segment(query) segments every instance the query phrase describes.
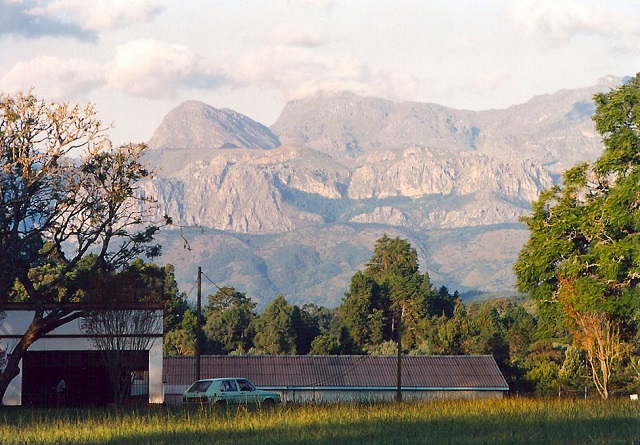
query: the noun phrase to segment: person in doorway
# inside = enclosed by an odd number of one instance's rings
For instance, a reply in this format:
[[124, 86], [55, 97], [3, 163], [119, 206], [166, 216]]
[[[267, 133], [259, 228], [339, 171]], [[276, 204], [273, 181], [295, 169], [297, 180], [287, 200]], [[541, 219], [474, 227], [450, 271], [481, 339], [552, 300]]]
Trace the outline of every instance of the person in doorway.
[[56, 389], [56, 398], [57, 406], [60, 406], [64, 404], [65, 400], [66, 392], [67, 388], [66, 383], [64, 379], [61, 379], [56, 386], [55, 391]]

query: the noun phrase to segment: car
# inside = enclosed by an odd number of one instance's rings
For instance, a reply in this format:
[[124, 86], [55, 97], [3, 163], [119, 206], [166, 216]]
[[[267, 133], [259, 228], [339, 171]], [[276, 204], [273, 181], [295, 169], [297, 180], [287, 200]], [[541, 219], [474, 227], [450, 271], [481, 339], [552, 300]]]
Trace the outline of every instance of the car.
[[216, 406], [224, 406], [234, 404], [258, 404], [264, 406], [271, 406], [281, 401], [281, 397], [278, 393], [257, 389], [250, 381], [245, 378], [217, 378], [213, 379], [205, 379], [194, 382], [183, 394], [183, 404], [208, 404]]

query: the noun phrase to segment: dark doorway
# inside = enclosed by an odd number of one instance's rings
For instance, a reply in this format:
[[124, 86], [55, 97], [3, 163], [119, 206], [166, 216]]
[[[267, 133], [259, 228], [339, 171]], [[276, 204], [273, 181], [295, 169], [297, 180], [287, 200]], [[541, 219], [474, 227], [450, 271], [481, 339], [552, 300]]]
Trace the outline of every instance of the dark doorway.
[[[109, 371], [101, 351], [27, 351], [23, 357], [22, 404], [26, 406], [104, 406], [113, 403], [114, 399], [109, 376]], [[66, 388], [62, 395], [56, 392], [56, 388], [60, 380], [64, 380]]]

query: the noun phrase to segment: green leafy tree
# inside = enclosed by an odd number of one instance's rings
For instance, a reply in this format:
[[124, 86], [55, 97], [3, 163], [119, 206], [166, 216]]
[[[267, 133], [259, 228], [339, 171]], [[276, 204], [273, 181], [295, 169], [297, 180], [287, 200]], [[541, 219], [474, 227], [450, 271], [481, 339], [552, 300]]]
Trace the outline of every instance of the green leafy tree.
[[180, 292], [175, 277], [175, 269], [173, 265], [167, 263], [162, 270], [161, 275], [163, 281], [164, 293], [169, 297], [166, 303], [163, 324], [165, 334], [170, 332], [180, 326], [185, 315], [190, 309], [185, 292]]
[[253, 322], [256, 316], [254, 312], [256, 305], [245, 293], [239, 292], [233, 287], [222, 287], [215, 294], [208, 297], [208, 303], [205, 309], [206, 322], [204, 330], [208, 340], [215, 345], [219, 345], [223, 353], [227, 354], [233, 351], [247, 351], [252, 347], [253, 333]]
[[558, 375], [560, 383], [570, 389], [581, 389], [585, 386], [586, 380], [585, 358], [582, 350], [576, 346], [570, 345], [565, 352], [565, 358]]
[[529, 389], [534, 391], [540, 395], [544, 395], [557, 394], [559, 386], [559, 374], [563, 361], [563, 354], [559, 347], [555, 346], [548, 340], [539, 340], [530, 345], [530, 351], [525, 361], [524, 368], [526, 370], [523, 382], [518, 382], [518, 387], [523, 388], [531, 387]]
[[382, 290], [374, 278], [358, 270], [352, 277], [349, 290], [345, 295], [343, 302], [339, 309], [340, 315], [351, 337], [358, 345], [375, 344], [381, 342], [390, 335], [389, 322], [390, 314], [389, 310], [390, 304], [389, 300], [383, 295]]
[[321, 334], [314, 338], [311, 344], [310, 355], [339, 355], [341, 350], [341, 346], [340, 342], [338, 338], [327, 333]]
[[165, 334], [164, 339], [163, 351], [165, 355], [195, 355], [196, 351], [196, 340], [197, 324], [196, 315], [193, 310], [189, 309], [184, 312], [179, 325], [175, 326], [170, 331]]
[[423, 319], [428, 313], [428, 303], [425, 291], [425, 276], [420, 274], [416, 250], [405, 240], [398, 238], [392, 239], [384, 235], [375, 243], [373, 256], [367, 263], [364, 271], [356, 273], [352, 279], [349, 292], [345, 294], [340, 313], [351, 336], [360, 346], [367, 347], [398, 339], [400, 326], [402, 327], [404, 349], [410, 349], [422, 341], [421, 323]]
[[596, 129], [602, 136], [605, 148], [602, 155], [595, 162], [577, 165], [564, 173], [563, 184], [544, 191], [533, 205], [533, 214], [523, 219], [530, 230], [530, 239], [521, 252], [515, 268], [519, 290], [527, 292], [539, 303], [541, 322], [551, 333], [559, 319], [571, 333], [575, 343], [586, 351], [594, 384], [603, 399], [608, 397], [611, 377], [619, 364], [624, 346], [637, 331], [635, 320], [638, 312], [640, 273], [640, 192], [638, 186], [640, 182], [640, 74], [616, 89], [595, 95], [596, 112], [593, 118]]
[[190, 307], [184, 292], [179, 291], [175, 277], [175, 270], [173, 265], [167, 263], [162, 271], [164, 291], [168, 298], [166, 301], [163, 321], [164, 335], [163, 351], [165, 355], [191, 355], [195, 354], [195, 336], [196, 324], [195, 313]]
[[460, 355], [466, 353], [465, 346], [470, 335], [471, 329], [466, 307], [460, 300], [455, 304], [453, 317], [448, 318], [444, 315], [436, 319], [431, 319], [429, 322], [435, 326], [434, 338], [430, 341], [432, 351], [437, 354], [450, 355]]
[[[4, 395], [9, 384], [19, 373], [19, 364], [25, 352], [36, 341], [56, 328], [85, 316], [87, 305], [104, 296], [96, 285], [108, 275], [122, 269], [134, 258], [146, 255], [149, 259], [160, 253], [160, 246], [150, 244], [160, 225], [152, 221], [156, 210], [154, 203], [138, 191], [138, 183], [152, 174], [141, 162], [144, 145], [129, 145], [113, 148], [92, 106], [82, 107], [65, 104], [49, 104], [39, 100], [31, 94], [19, 94], [15, 96], [0, 95], [0, 265], [0, 302], [19, 301], [28, 304], [34, 315], [29, 327], [11, 351], [6, 368], [0, 375], [0, 398]], [[82, 265], [90, 251], [94, 256]]]
[[472, 322], [474, 327], [472, 334], [468, 336], [466, 344], [466, 352], [470, 354], [489, 354], [493, 356], [504, 375], [509, 374], [510, 357], [509, 350], [509, 345], [505, 338], [505, 329], [500, 316], [497, 310], [492, 303], [494, 302], [490, 301], [472, 305], [470, 312], [474, 313]]
[[272, 355], [294, 355], [297, 353], [296, 334], [294, 327], [295, 319], [294, 314], [296, 307], [288, 303], [283, 295], [279, 294], [264, 310], [256, 319], [254, 323], [255, 329], [254, 346], [257, 352]]
[[317, 337], [313, 339], [311, 346], [310, 354], [315, 355], [359, 355], [363, 354], [363, 350], [354, 340], [351, 336], [340, 315], [336, 313], [332, 315], [327, 329], [321, 327], [321, 332]]
[[311, 351], [313, 342], [320, 334], [329, 332], [333, 315], [332, 311], [324, 307], [313, 304], [306, 304], [302, 307], [294, 311], [294, 328], [296, 335], [296, 347], [298, 355], [306, 355]]
[[442, 286], [436, 290], [432, 286], [427, 272], [424, 273], [422, 287], [427, 299], [428, 313], [433, 316], [444, 316], [449, 318], [452, 317], [456, 303], [460, 298], [457, 290], [452, 296], [446, 286]]
[[502, 317], [506, 330], [505, 339], [509, 345], [509, 349], [512, 362], [516, 361], [521, 362], [525, 359], [529, 352], [528, 348], [535, 340], [537, 333], [537, 319], [525, 309], [522, 305], [508, 308]]

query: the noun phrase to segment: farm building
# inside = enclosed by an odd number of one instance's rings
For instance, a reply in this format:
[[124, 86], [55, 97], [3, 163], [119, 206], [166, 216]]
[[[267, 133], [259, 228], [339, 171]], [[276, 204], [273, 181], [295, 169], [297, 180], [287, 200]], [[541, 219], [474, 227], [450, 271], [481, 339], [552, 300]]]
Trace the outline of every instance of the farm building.
[[[106, 405], [114, 402], [110, 373], [114, 374], [114, 365], [108, 361], [116, 357], [120, 372], [127, 384], [127, 400], [157, 403], [163, 403], [162, 362], [162, 308], [158, 305], [145, 304], [106, 310], [95, 309], [96, 318], [89, 325], [86, 319], [81, 318], [57, 328], [32, 344], [25, 353], [20, 365], [21, 372], [11, 383], [2, 401], [5, 405], [47, 406], [58, 405]], [[26, 331], [35, 313], [27, 305], [20, 303], [3, 305], [4, 318], [0, 320], [0, 369], [6, 366], [7, 357]], [[64, 398], [57, 393], [58, 384], [64, 380]], [[102, 321], [107, 320], [110, 324], [107, 330], [97, 319], [98, 314]]]
[[[383, 400], [395, 398], [397, 388], [397, 356], [364, 356], [201, 356], [201, 378], [234, 377], [245, 377], [261, 388], [280, 393], [284, 401], [297, 403], [312, 402]], [[404, 400], [440, 398], [501, 398], [509, 388], [495, 361], [492, 356], [402, 356], [402, 395]], [[183, 392], [196, 380], [196, 357], [173, 357], [164, 358], [165, 404], [180, 404]]]

